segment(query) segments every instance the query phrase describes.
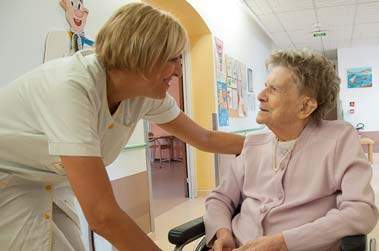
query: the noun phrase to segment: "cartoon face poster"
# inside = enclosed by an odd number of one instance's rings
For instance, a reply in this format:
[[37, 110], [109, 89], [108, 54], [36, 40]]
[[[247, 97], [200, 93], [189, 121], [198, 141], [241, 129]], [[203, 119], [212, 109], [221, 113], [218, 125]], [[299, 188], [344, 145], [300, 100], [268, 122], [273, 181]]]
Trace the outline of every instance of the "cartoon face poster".
[[89, 13], [88, 9], [83, 6], [83, 0], [60, 0], [60, 4], [65, 11], [66, 20], [67, 20], [70, 26], [71, 33], [71, 50], [76, 51], [83, 49], [84, 46], [93, 46], [94, 42], [86, 37], [84, 31], [84, 27], [86, 23], [87, 17]]
[[60, 0], [60, 4], [65, 11], [66, 20], [67, 20], [71, 28], [71, 31], [75, 33], [83, 33], [84, 31], [84, 25], [85, 27], [87, 17], [89, 13], [88, 9], [84, 7], [83, 2], [83, 0]]

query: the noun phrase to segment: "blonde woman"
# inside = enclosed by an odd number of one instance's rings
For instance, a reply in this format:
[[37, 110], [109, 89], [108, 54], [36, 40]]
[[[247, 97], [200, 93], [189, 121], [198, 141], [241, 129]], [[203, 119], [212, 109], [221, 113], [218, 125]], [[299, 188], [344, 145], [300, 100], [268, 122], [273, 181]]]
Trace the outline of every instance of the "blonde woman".
[[146, 4], [134, 3], [122, 7], [107, 21], [98, 34], [95, 51], [80, 51], [71, 57], [51, 61], [23, 75], [0, 91], [0, 235], [0, 246], [2, 250], [54, 251], [61, 250], [84, 250], [80, 237], [78, 218], [73, 208], [75, 194], [91, 228], [120, 250], [160, 250], [117, 204], [105, 168], [115, 159], [128, 140], [139, 120], [144, 119], [157, 123], [163, 129], [200, 149], [211, 152], [240, 153], [244, 138], [236, 135], [209, 131], [199, 126], [178, 109], [173, 99], [166, 93], [171, 79], [181, 73], [180, 56], [187, 41], [185, 30], [173, 17]]

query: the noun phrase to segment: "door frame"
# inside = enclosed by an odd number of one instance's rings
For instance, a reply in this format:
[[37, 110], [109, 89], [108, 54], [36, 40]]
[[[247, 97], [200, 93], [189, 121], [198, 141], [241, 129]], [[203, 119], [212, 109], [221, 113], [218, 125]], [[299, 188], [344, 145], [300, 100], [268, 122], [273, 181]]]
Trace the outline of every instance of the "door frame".
[[[182, 74], [183, 84], [183, 98], [185, 114], [189, 117], [192, 118], [192, 86], [191, 86], [190, 51], [189, 44], [187, 44], [183, 53], [182, 58]], [[192, 146], [186, 143], [187, 172], [188, 196], [192, 199], [197, 197], [197, 185], [195, 163], [195, 158], [196, 160], [195, 152]]]

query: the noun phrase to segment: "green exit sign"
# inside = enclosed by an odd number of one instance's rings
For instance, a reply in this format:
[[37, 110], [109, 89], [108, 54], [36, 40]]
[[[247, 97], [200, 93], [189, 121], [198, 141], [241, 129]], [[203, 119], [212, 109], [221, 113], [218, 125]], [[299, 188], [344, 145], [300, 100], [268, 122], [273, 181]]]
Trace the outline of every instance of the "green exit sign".
[[326, 36], [326, 32], [314, 32], [313, 35], [313, 37], [322, 37]]

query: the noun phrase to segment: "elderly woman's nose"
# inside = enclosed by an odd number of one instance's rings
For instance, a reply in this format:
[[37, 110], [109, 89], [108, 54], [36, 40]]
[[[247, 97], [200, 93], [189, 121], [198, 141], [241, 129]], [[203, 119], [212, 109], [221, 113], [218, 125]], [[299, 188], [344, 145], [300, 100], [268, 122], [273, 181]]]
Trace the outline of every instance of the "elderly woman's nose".
[[267, 89], [263, 89], [258, 95], [257, 97], [260, 102], [263, 102], [267, 100], [267, 95], [266, 97], [265, 90]]

